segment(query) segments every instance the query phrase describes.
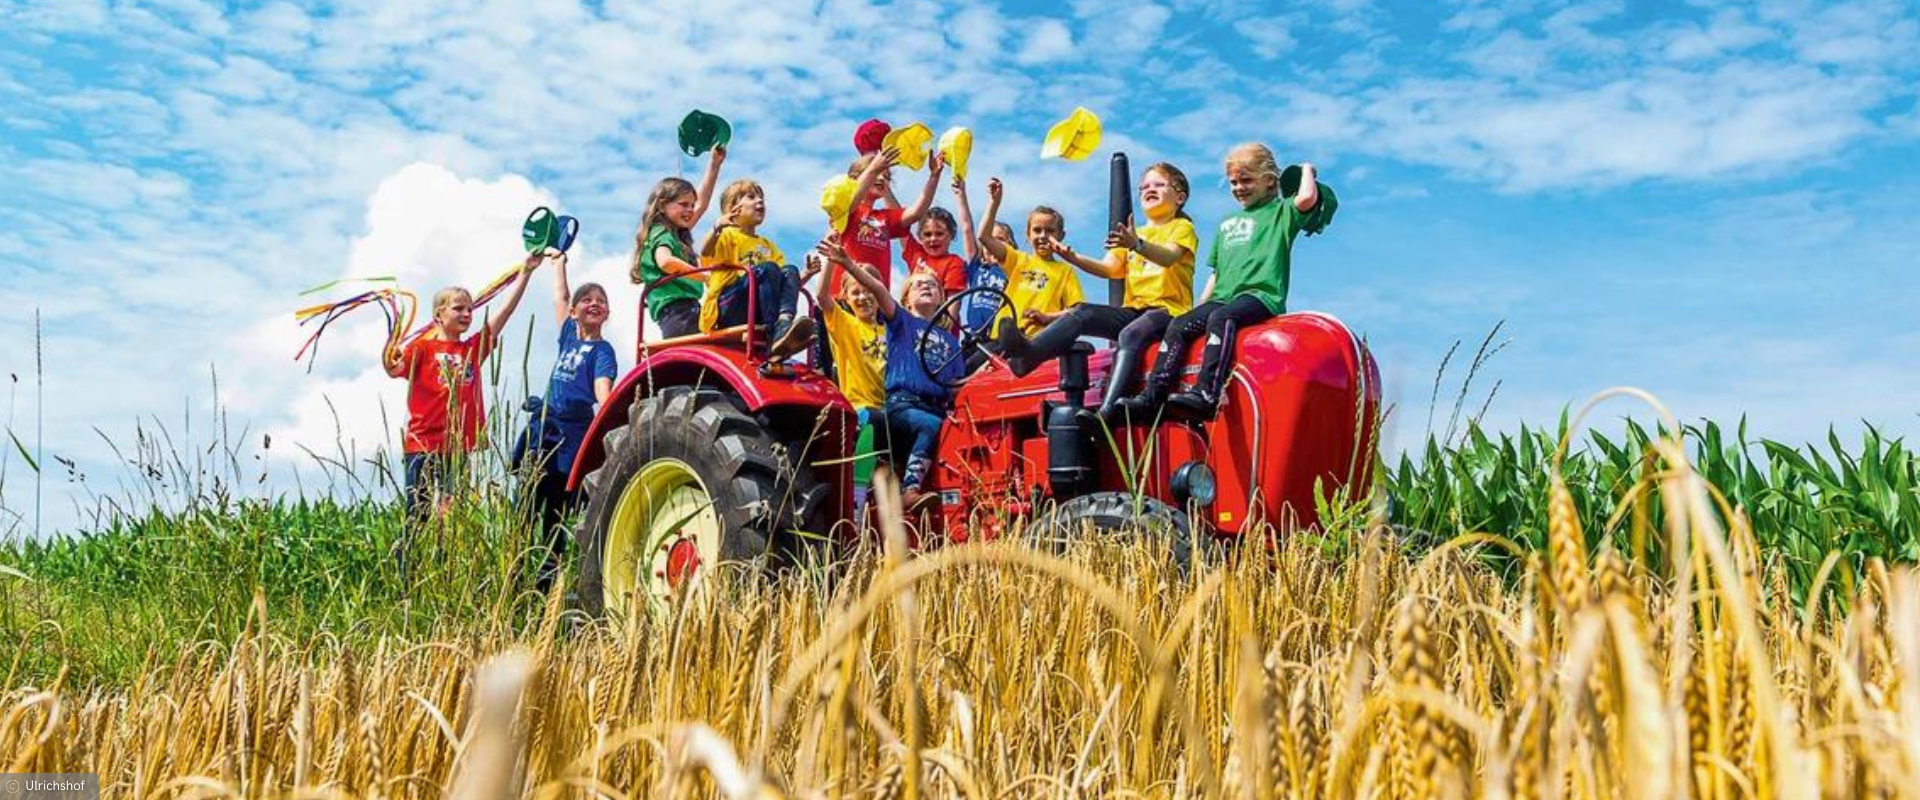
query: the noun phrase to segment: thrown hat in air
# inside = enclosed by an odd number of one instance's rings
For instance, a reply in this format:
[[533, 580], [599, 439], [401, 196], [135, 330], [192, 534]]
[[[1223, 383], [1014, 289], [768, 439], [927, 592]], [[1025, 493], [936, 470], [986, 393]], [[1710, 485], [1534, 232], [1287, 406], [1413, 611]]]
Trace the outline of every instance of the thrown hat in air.
[[1083, 107], [1077, 107], [1068, 117], [1052, 127], [1044, 139], [1041, 154], [1042, 158], [1055, 157], [1073, 161], [1081, 160], [1092, 154], [1100, 142], [1102, 127], [1098, 117]]
[[898, 152], [897, 163], [911, 170], [918, 170], [925, 164], [930, 154], [929, 148], [934, 138], [932, 131], [923, 123], [916, 122], [894, 129], [885, 136], [882, 142], [882, 150], [892, 148]]
[[955, 176], [965, 179], [973, 140], [970, 129], [963, 127], [954, 127], [943, 133], [938, 141], [937, 148], [942, 154], [947, 164], [953, 168]]

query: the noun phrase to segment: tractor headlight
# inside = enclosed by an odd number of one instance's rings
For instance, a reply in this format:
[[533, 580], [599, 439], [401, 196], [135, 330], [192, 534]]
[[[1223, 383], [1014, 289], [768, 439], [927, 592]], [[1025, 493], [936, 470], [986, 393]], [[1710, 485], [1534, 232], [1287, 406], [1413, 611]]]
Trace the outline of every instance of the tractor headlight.
[[1177, 469], [1171, 479], [1171, 491], [1174, 498], [1180, 505], [1185, 506], [1191, 501], [1203, 505], [1211, 505], [1215, 500], [1217, 488], [1213, 472], [1207, 465], [1199, 461], [1191, 461], [1184, 464]]

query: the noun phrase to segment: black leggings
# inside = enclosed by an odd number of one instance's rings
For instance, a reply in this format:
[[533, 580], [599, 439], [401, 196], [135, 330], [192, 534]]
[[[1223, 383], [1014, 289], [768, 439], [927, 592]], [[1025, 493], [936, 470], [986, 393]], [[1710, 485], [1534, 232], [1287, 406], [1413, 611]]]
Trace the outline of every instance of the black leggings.
[[1029, 344], [1030, 357], [1035, 364], [1064, 354], [1082, 335], [1115, 340], [1119, 349], [1140, 352], [1150, 343], [1161, 336], [1173, 319], [1164, 308], [1136, 309], [1084, 303], [1077, 306], [1036, 334]]
[[1172, 320], [1165, 332], [1162, 352], [1184, 357], [1193, 341], [1205, 334], [1211, 346], [1224, 337], [1227, 324], [1231, 322], [1242, 328], [1270, 319], [1276, 315], [1258, 298], [1250, 295], [1240, 295], [1225, 301], [1214, 300], [1201, 304]]

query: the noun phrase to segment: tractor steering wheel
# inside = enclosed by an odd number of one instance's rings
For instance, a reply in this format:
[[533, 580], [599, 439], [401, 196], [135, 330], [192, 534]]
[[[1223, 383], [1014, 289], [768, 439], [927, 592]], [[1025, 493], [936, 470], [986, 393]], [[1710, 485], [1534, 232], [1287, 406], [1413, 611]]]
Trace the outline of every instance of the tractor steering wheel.
[[[920, 331], [916, 342], [915, 351], [922, 368], [930, 380], [948, 389], [957, 388], [965, 379], [947, 381], [940, 376], [955, 359], [965, 359], [971, 345], [990, 340], [1001, 310], [1012, 307], [1007, 295], [998, 288], [983, 286], [964, 291], [947, 298], [931, 317], [928, 327]], [[967, 307], [970, 297], [974, 303], [991, 303], [996, 312], [976, 329], [960, 325], [959, 309]], [[930, 352], [939, 352], [934, 346], [935, 329], [949, 329], [959, 327], [959, 347], [935, 363], [929, 359]]]

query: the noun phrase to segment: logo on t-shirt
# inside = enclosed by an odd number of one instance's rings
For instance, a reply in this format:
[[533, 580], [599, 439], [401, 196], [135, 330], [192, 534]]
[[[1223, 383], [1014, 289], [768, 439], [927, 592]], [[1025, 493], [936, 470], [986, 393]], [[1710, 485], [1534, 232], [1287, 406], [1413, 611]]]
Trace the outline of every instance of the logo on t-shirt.
[[862, 218], [859, 223], [855, 232], [856, 241], [862, 245], [876, 248], [889, 246], [891, 240], [887, 233], [887, 227], [885, 219], [876, 215]]
[[1047, 273], [1037, 270], [1025, 270], [1022, 277], [1025, 282], [1029, 286], [1035, 291], [1043, 290], [1050, 281], [1050, 277]]
[[438, 372], [442, 380], [443, 384], [451, 388], [458, 388], [474, 380], [472, 365], [461, 354], [442, 352], [434, 354], [439, 366]]
[[1225, 220], [1220, 224], [1218, 232], [1220, 239], [1220, 245], [1224, 247], [1232, 247], [1245, 245], [1251, 240], [1255, 227], [1255, 220], [1245, 217], [1233, 217]]

